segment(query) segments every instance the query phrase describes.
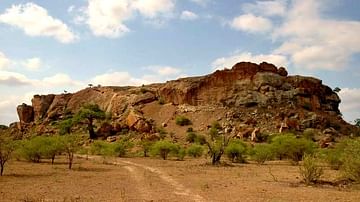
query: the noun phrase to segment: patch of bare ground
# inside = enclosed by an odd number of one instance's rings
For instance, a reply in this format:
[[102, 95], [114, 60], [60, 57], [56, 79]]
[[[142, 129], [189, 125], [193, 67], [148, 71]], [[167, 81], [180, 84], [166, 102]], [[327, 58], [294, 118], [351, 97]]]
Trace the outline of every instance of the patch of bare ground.
[[[6, 167], [5, 176], [0, 178], [0, 201], [359, 201], [360, 191], [354, 187], [335, 184], [322, 183], [318, 185], [306, 186], [301, 182], [298, 166], [294, 166], [286, 162], [271, 162], [266, 165], [246, 164], [237, 164], [215, 167], [207, 164], [208, 160], [204, 159], [186, 159], [185, 161], [163, 160], [148, 158], [108, 158], [96, 157], [89, 160], [78, 158], [72, 171], [67, 170], [67, 166], [64, 159], [60, 159], [59, 163], [52, 166], [49, 162], [37, 164], [13, 161]], [[326, 169], [325, 175], [322, 180], [335, 181], [340, 174], [336, 171]]]

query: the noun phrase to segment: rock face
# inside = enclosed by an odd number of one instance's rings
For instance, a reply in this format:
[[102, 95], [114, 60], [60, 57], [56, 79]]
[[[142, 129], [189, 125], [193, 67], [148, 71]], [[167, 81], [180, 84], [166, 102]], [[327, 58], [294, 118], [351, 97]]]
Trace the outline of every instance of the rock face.
[[34, 121], [34, 110], [32, 106], [26, 105], [24, 102], [23, 104], [18, 106], [17, 109], [17, 111], [21, 125], [22, 124], [26, 123], [24, 124], [30, 123]]
[[31, 101], [34, 109], [34, 119], [37, 120], [44, 118], [45, 114], [46, 116], [47, 111], [52, 103], [54, 99], [55, 95], [51, 94], [49, 95], [35, 95]]
[[[264, 62], [260, 64], [245, 62], [236, 63], [231, 69], [220, 70], [205, 76], [184, 78], [160, 84], [155, 84], [138, 87], [95, 87], [87, 88], [72, 94], [50, 95], [35, 95], [32, 101], [32, 106], [22, 105], [18, 106], [18, 114], [21, 123], [30, 123], [36, 120], [52, 121], [61, 119], [67, 114], [75, 114], [85, 103], [94, 103], [112, 116], [112, 126], [123, 125], [132, 130], [145, 133], [154, 132], [154, 126], [160, 127], [165, 122], [168, 131], [174, 128], [173, 119], [178, 114], [190, 114], [194, 123], [193, 128], [205, 128], [213, 121], [225, 122], [231, 128], [236, 128], [240, 125], [246, 125], [242, 128], [250, 127], [259, 128], [263, 131], [278, 131], [280, 127], [297, 130], [302, 130], [311, 127], [321, 130], [331, 127], [335, 127], [343, 134], [352, 130], [352, 126], [341, 119], [338, 106], [340, 102], [339, 96], [317, 78], [298, 76], [290, 76], [284, 67], [278, 68], [271, 64]], [[109, 133], [110, 125], [102, 127], [99, 133]], [[246, 122], [252, 120], [251, 124]]]
[[181, 79], [174, 81], [167, 82], [163, 87], [159, 89], [159, 95], [167, 102], [171, 102], [175, 104], [204, 105], [210, 104], [215, 105], [220, 105], [232, 107], [244, 107], [257, 106], [259, 107], [287, 105], [314, 110], [318, 110], [339, 113], [338, 107], [340, 102], [339, 97], [329, 87], [322, 85], [322, 81], [311, 77], [293, 76], [287, 76], [287, 71], [283, 68], [277, 69], [274, 65], [266, 63], [258, 64], [241, 62], [237, 64], [230, 70], [215, 71], [215, 73], [202, 77]]

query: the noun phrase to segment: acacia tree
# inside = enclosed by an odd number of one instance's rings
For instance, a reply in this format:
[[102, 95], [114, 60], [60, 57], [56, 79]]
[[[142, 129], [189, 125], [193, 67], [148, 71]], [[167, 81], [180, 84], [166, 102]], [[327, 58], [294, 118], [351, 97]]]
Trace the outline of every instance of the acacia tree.
[[213, 123], [209, 133], [210, 138], [207, 141], [206, 139], [206, 144], [208, 148], [211, 159], [212, 166], [220, 163], [221, 158], [225, 151], [225, 149], [229, 143], [231, 137], [229, 137], [225, 134], [220, 134], [221, 126], [216, 122], [214, 123]]
[[74, 117], [74, 123], [83, 123], [87, 124], [87, 129], [89, 133], [90, 139], [95, 139], [97, 136], [94, 130], [94, 121], [97, 120], [102, 120], [106, 118], [106, 116], [105, 112], [101, 110], [97, 104], [85, 104]]
[[360, 127], [360, 118], [356, 119], [354, 121], [356, 126]]
[[71, 169], [72, 169], [73, 159], [74, 159], [74, 155], [78, 150], [80, 147], [80, 142], [78, 137], [74, 135], [64, 135], [66, 136], [61, 136], [61, 142], [63, 150], [66, 154], [68, 159], [68, 168]]
[[9, 138], [7, 137], [5, 137], [0, 134], [0, 176], [4, 175], [3, 174], [4, 169], [5, 165], [7, 162], [11, 157], [12, 152], [15, 150], [15, 142]]

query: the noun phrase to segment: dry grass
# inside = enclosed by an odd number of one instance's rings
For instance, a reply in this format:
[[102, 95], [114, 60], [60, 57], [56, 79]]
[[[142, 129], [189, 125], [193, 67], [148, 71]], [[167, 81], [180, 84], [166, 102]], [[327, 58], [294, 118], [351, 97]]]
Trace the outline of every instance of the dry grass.
[[[116, 165], [103, 164], [103, 159], [94, 160], [76, 159], [74, 170], [70, 171], [62, 158], [59, 164], [52, 165], [48, 163], [32, 164], [32, 163], [12, 161], [5, 170], [5, 176], [0, 178], [0, 201], [357, 201], [360, 197], [360, 191], [349, 188], [334, 187], [328, 185], [308, 186], [302, 185], [298, 166], [293, 166], [285, 162], [271, 162], [267, 165], [245, 164], [215, 167], [205, 164], [209, 161], [202, 159], [187, 159], [183, 161], [162, 160], [149, 158], [113, 159], [106, 159]], [[324, 179], [334, 180], [338, 177], [338, 172], [325, 169]]]

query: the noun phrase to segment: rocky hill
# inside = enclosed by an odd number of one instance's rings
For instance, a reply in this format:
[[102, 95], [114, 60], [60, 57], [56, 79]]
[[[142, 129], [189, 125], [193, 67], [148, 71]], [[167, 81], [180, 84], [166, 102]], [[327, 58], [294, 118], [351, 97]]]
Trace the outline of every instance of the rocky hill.
[[98, 123], [98, 133], [105, 136], [118, 133], [125, 128], [144, 134], [156, 133], [158, 127], [163, 127], [178, 138], [184, 137], [187, 127], [180, 127], [175, 124], [175, 118], [180, 115], [185, 116], [191, 120], [193, 129], [201, 133], [206, 133], [207, 128], [212, 122], [217, 121], [222, 124], [225, 132], [243, 136], [250, 131], [264, 133], [271, 133], [286, 130], [297, 131], [301, 132], [308, 128], [313, 128], [320, 132], [334, 136], [351, 135], [357, 129], [342, 119], [339, 107], [340, 100], [337, 94], [320, 80], [312, 77], [294, 76], [289, 76], [285, 68], [266, 63], [257, 64], [246, 62], [242, 62], [235, 65], [230, 69], [220, 70], [205, 76], [184, 78], [159, 84], [155, 84], [138, 87], [90, 87], [72, 94], [70, 93], [55, 95], [35, 95], [32, 100], [32, 105], [21, 104], [17, 108], [20, 122], [16, 124], [18, 129], [24, 133], [30, 132], [30, 127], [38, 133], [57, 133], [53, 123], [63, 119], [66, 114], [72, 114], [77, 112], [81, 106], [87, 103], [94, 103], [99, 105], [101, 109], [111, 114], [111, 121], [106, 124]]

